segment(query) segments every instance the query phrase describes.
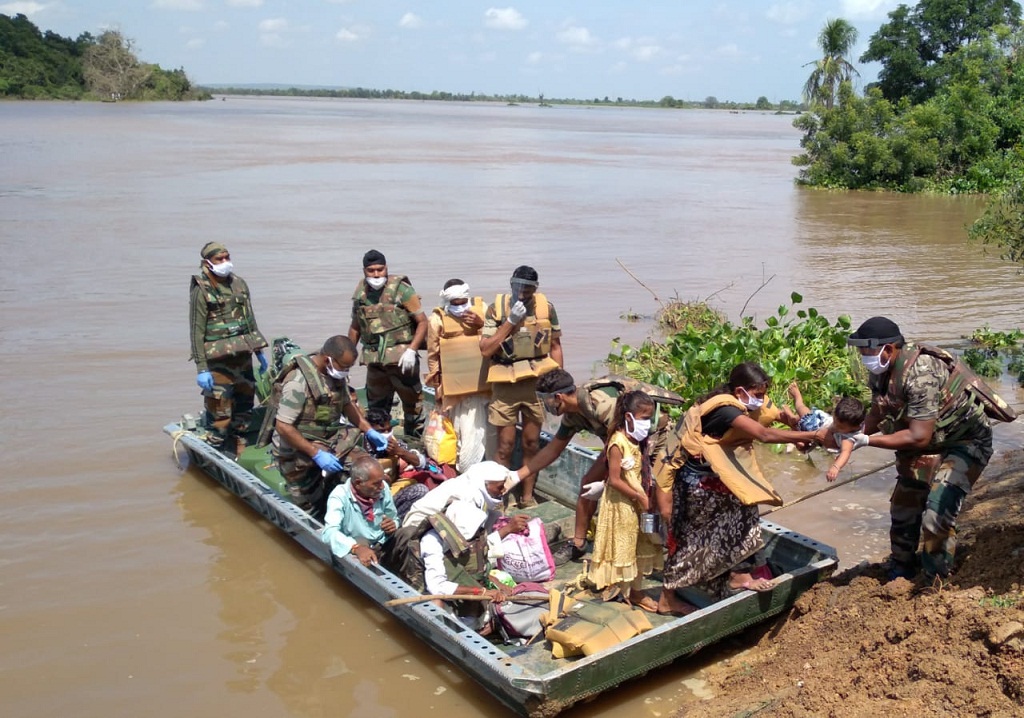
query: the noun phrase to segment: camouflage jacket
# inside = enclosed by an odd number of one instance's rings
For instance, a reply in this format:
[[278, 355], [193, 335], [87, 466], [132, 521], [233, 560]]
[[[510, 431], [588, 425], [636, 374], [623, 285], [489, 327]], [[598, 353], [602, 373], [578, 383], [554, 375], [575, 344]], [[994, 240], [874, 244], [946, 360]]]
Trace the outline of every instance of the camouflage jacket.
[[[298, 356], [296, 360], [296, 366], [281, 379], [282, 391], [275, 407], [271, 401], [272, 408], [276, 413], [286, 406], [299, 413], [294, 425], [303, 437], [312, 442], [318, 442], [334, 447], [336, 455], [342, 455], [343, 443], [349, 450], [358, 442], [361, 432], [342, 419], [345, 406], [351, 401], [346, 381], [329, 381], [321, 374], [308, 356]], [[274, 445], [284, 452], [291, 448], [285, 445], [278, 434], [274, 431]]]
[[258, 327], [253, 313], [248, 286], [242, 278], [236, 275], [213, 282], [204, 270], [190, 278], [190, 313], [191, 359], [196, 362], [198, 372], [207, 371], [209, 360], [219, 359], [233, 355], [251, 353], [268, 345]]
[[407, 277], [402, 275], [391, 275], [379, 293], [368, 290], [365, 280], [360, 281], [353, 295], [352, 318], [358, 326], [363, 347], [361, 359], [362, 364], [395, 364], [401, 354], [413, 340], [415, 333], [415, 320], [407, 305], [412, 304], [418, 309], [419, 299]]

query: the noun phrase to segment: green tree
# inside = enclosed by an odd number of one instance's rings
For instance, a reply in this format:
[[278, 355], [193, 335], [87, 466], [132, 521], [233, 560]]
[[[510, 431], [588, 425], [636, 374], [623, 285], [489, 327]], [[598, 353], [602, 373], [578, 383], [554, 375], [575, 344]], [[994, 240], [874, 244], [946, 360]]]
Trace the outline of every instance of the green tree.
[[1000, 258], [1021, 265], [1018, 271], [1024, 274], [1024, 184], [1018, 183], [992, 201], [969, 229], [969, 236], [971, 240], [995, 247], [1000, 251]]
[[908, 96], [916, 105], [934, 96], [941, 84], [944, 61], [967, 44], [988, 36], [997, 25], [1015, 27], [1021, 19], [1021, 5], [1014, 0], [921, 0], [913, 9], [903, 4], [889, 13], [889, 22], [882, 25], [870, 39], [868, 48], [860, 58], [861, 62], [880, 62], [879, 85], [885, 98], [893, 102]]
[[153, 71], [153, 66], [140, 62], [135, 52], [135, 42], [117, 30], [108, 30], [101, 34], [95, 43], [86, 50], [83, 60], [84, 77], [89, 90], [102, 98], [131, 99], [138, 97]]
[[772, 105], [769, 101], [766, 96], [761, 96], [756, 100], [755, 108], [759, 110], [767, 110], [772, 108]]
[[703, 106], [708, 109], [716, 109], [719, 105], [719, 100], [714, 96], [707, 96], [703, 102]]
[[830, 109], [838, 97], [841, 84], [851, 82], [853, 77], [859, 74], [847, 57], [856, 42], [858, 34], [856, 29], [845, 18], [828, 19], [818, 36], [818, 45], [822, 52], [822, 58], [807, 64], [815, 66], [804, 87], [803, 94], [808, 105], [821, 104]]

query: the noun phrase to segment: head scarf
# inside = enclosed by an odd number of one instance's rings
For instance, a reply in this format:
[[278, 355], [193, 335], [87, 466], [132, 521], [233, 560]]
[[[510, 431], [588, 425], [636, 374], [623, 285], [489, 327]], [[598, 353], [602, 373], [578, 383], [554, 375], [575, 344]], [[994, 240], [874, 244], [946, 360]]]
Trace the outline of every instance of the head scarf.
[[443, 290], [438, 294], [442, 300], [444, 309], [451, 305], [452, 300], [457, 299], [470, 299], [470, 289], [468, 284], [462, 284], [454, 285]]
[[445, 514], [465, 540], [472, 539], [487, 519], [487, 513], [479, 508], [471, 502], [457, 499], [451, 502], [445, 510]]

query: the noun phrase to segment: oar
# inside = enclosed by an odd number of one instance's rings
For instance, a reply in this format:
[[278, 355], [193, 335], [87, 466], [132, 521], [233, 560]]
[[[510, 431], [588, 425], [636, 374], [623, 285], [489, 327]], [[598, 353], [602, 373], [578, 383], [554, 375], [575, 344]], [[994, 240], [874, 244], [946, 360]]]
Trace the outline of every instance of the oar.
[[858, 480], [872, 474], [889, 468], [895, 465], [897, 461], [893, 460], [878, 467], [858, 474], [839, 482], [812, 492], [794, 500], [768, 510], [759, 515], [763, 517], [776, 511], [787, 508], [800, 503], [804, 501]]

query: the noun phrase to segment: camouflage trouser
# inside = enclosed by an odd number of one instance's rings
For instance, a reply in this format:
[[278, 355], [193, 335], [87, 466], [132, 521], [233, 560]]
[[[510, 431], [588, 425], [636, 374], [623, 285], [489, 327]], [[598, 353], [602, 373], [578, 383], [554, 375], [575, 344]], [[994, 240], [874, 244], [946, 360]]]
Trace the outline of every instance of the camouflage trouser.
[[[252, 354], [246, 353], [208, 361], [208, 368], [214, 379], [213, 390], [203, 391], [206, 414], [206, 425], [210, 433], [208, 440], [211, 445], [221, 447], [230, 436], [244, 436], [250, 427], [255, 391], [255, 380], [252, 365]], [[235, 445], [226, 445], [226, 449], [235, 450]]]
[[418, 358], [413, 374], [404, 374], [397, 365], [368, 364], [365, 385], [368, 408], [380, 408], [390, 413], [394, 396], [397, 392], [403, 407], [406, 435], [417, 439], [422, 433], [422, 412], [420, 370]]
[[992, 456], [992, 430], [986, 426], [983, 435], [966, 444], [947, 448], [941, 454], [921, 454], [914, 452], [897, 452], [897, 482], [890, 500], [890, 543], [893, 562], [903, 567], [913, 568], [920, 543], [922, 568], [928, 576], [946, 576], [952, 568], [956, 544], [956, 521], [964, 500]]

